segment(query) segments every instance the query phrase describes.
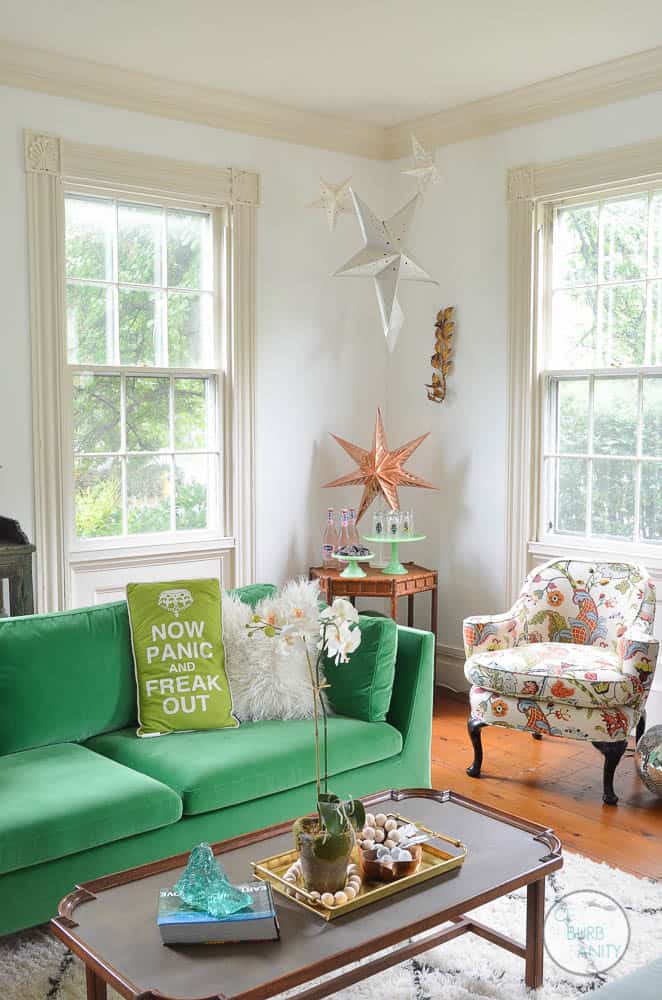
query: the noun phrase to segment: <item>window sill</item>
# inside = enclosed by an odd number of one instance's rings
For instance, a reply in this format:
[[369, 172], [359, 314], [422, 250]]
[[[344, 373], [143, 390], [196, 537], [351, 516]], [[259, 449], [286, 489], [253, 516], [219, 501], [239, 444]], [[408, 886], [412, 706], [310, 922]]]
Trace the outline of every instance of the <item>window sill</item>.
[[202, 537], [190, 537], [181, 540], [161, 539], [148, 543], [141, 540], [138, 544], [127, 544], [125, 539], [118, 543], [92, 544], [71, 551], [68, 561], [71, 568], [76, 568], [79, 572], [93, 571], [109, 564], [118, 565], [140, 563], [145, 565], [163, 562], [165, 557], [172, 561], [178, 561], [197, 555], [215, 555], [235, 549], [235, 539], [231, 537], [204, 536]]

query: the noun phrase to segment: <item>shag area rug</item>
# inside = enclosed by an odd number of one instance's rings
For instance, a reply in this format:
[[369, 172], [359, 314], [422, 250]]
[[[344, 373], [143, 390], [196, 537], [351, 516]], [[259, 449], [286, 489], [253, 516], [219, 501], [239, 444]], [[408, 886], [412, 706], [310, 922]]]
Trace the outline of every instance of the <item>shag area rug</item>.
[[[607, 982], [643, 965], [662, 954], [662, 883], [640, 878], [574, 854], [566, 854], [564, 867], [548, 879], [546, 909], [567, 892], [580, 889], [598, 889], [612, 896], [627, 912], [632, 932], [629, 947], [623, 959], [607, 975], [573, 976], [558, 966], [546, 955], [544, 986], [533, 994], [523, 984], [524, 964], [522, 960], [478, 937], [467, 934], [354, 986], [335, 995], [343, 1000], [508, 1000], [571, 998], [595, 991]], [[85, 1000], [84, 970], [81, 963], [45, 932], [31, 931], [0, 941], [0, 1000]], [[520, 890], [474, 911], [478, 919], [522, 941], [525, 937], [525, 890]], [[108, 990], [109, 1000], [120, 1000], [115, 992]]]

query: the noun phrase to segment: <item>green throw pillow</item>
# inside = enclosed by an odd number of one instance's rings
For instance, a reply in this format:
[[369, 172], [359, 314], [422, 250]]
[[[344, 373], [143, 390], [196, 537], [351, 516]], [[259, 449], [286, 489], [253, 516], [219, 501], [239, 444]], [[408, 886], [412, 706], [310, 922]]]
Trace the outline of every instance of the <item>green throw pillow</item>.
[[137, 685], [139, 736], [155, 736], [173, 732], [235, 727], [239, 724], [232, 713], [232, 697], [226, 674], [222, 638], [220, 585], [217, 579], [127, 584], [127, 598]]
[[397, 648], [397, 624], [391, 618], [360, 616], [361, 643], [355, 652], [351, 654], [348, 663], [336, 665], [329, 657], [324, 660], [324, 672], [329, 685], [326, 692], [329, 703], [336, 713], [370, 722], [380, 722], [385, 721], [390, 705], [395, 674], [395, 664]]

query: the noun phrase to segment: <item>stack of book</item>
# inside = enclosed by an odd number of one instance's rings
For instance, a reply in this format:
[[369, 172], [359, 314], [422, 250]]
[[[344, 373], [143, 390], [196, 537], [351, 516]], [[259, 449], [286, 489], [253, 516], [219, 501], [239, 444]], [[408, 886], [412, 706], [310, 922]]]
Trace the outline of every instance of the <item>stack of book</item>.
[[164, 944], [206, 944], [279, 939], [280, 935], [278, 921], [272, 898], [271, 886], [266, 882], [259, 881], [237, 885], [238, 889], [252, 896], [252, 905], [248, 908], [221, 918], [197, 910], [185, 903], [173, 889], [160, 889], [157, 922]]

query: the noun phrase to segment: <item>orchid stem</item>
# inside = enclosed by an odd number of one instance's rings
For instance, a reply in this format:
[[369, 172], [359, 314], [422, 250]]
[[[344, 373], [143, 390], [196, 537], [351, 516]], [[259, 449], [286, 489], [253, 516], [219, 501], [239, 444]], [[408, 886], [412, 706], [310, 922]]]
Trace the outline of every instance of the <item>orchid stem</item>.
[[313, 708], [315, 739], [316, 765], [316, 778], [317, 800], [319, 802], [321, 791], [320, 760], [319, 728], [318, 717], [318, 708], [317, 703], [319, 692], [316, 682], [316, 677], [311, 663], [307, 644], [304, 637], [302, 641], [304, 645], [309, 675], [313, 692]]
[[322, 711], [323, 721], [323, 774], [324, 792], [328, 793], [328, 719], [325, 701], [322, 692], [320, 681], [320, 668], [326, 636], [326, 628], [323, 637], [322, 649], [318, 654], [316, 664], [316, 671], [317, 693]]

